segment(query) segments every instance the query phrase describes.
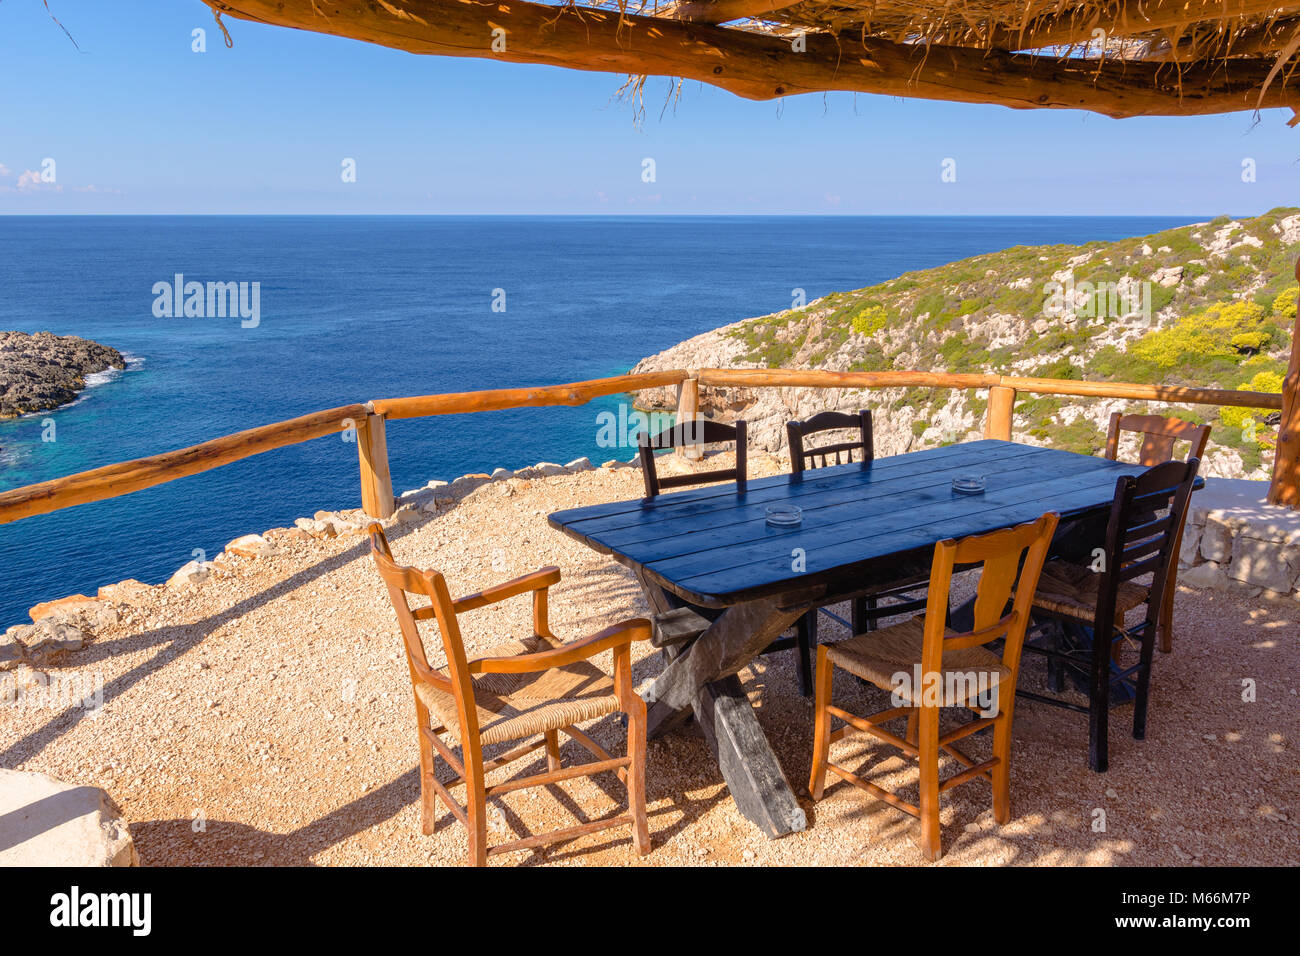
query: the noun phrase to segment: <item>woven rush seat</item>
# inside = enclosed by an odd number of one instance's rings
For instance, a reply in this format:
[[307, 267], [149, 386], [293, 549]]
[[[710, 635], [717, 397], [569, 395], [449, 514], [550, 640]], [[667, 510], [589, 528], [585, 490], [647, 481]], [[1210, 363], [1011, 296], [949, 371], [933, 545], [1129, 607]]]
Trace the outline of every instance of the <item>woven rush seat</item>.
[[[828, 647], [828, 656], [834, 664], [883, 689], [894, 691], [911, 706], [919, 706], [924, 685], [915, 686], [914, 668], [921, 664], [924, 639], [924, 615], [891, 626], [859, 635]], [[1000, 657], [980, 646], [943, 652], [941, 669], [943, 696], [941, 706], [960, 706], [969, 702], [981, 687], [991, 689], [1010, 676], [1010, 670], [1002, 665]], [[955, 683], [948, 678], [950, 674], [962, 676], [971, 692], [963, 699], [957, 699]], [[897, 687], [893, 676], [901, 672], [908, 674], [908, 680]], [[957, 632], [947, 629], [945, 637], [956, 636]]]
[[[487, 745], [528, 737], [600, 717], [619, 710], [612, 679], [590, 661], [583, 660], [558, 668], [522, 674], [484, 674], [472, 676], [481, 743]], [[415, 685], [415, 692], [431, 713], [458, 741], [462, 739], [454, 696], [422, 682]], [[550, 650], [558, 646], [536, 636], [501, 644], [485, 653], [483, 657], [507, 657]]]
[[[1102, 575], [1084, 566], [1061, 560], [1052, 560], [1044, 566], [1034, 600], [1034, 605], [1045, 610], [1091, 622], [1097, 612]], [[1120, 581], [1116, 601], [1116, 613], [1123, 614], [1145, 603], [1148, 595], [1147, 589], [1130, 581]]]

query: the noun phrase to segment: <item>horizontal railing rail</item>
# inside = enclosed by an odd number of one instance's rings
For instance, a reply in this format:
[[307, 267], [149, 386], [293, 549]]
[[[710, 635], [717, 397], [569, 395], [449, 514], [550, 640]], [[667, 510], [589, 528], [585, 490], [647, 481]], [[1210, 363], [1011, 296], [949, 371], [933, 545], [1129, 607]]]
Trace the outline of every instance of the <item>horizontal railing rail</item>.
[[[369, 516], [388, 517], [394, 509], [385, 432], [386, 420], [558, 405], [578, 406], [598, 397], [672, 386], [678, 388], [678, 414], [697, 414], [700, 387], [795, 387], [863, 389], [913, 387], [990, 390], [985, 426], [986, 437], [1011, 438], [1014, 403], [1019, 393], [1118, 398], [1180, 404], [1200, 404], [1282, 410], [1281, 394], [1174, 386], [914, 371], [847, 372], [782, 369], [684, 369], [624, 375], [560, 385], [451, 393], [378, 400], [326, 410], [220, 437], [197, 445], [0, 492], [0, 524], [126, 494], [229, 464], [252, 456], [352, 428], [356, 433], [360, 467], [362, 507]], [[1296, 476], [1284, 476], [1294, 485]], [[1275, 469], [1275, 483], [1282, 469]]]

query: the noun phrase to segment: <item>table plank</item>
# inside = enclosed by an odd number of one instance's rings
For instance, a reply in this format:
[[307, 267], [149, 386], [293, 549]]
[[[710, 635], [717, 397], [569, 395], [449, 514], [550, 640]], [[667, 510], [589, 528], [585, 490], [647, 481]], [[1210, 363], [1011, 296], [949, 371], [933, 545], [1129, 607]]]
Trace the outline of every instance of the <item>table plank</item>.
[[[702, 549], [660, 559], [642, 559], [653, 552], [656, 542], [646, 542], [635, 547], [638, 561], [669, 577], [687, 577], [709, 568], [720, 570], [743, 566], [753, 559], [769, 555], [778, 548], [804, 547], [808, 554], [850, 544], [849, 552], [861, 559], [890, 555], [899, 550], [891, 538], [917, 528], [932, 529], [937, 536], [931, 543], [956, 535], [1000, 528], [1007, 515], [1029, 515], [1022, 520], [1034, 520], [1047, 509], [1071, 513], [1094, 506], [1102, 494], [1108, 501], [1113, 495], [1116, 470], [1083, 467], [1074, 473], [1048, 480], [1036, 479], [1023, 480], [1017, 485], [976, 495], [956, 495], [948, 485], [939, 492], [921, 488], [908, 494], [838, 506], [805, 518], [803, 526], [793, 529], [770, 528], [760, 520], [760, 536], [746, 542]], [[947, 531], [949, 524], [974, 531]]]
[[[751, 482], [747, 493], [737, 494], [732, 484], [710, 486], [644, 500], [625, 501], [555, 512], [549, 523], [603, 553], [607, 553], [692, 603], [715, 608], [820, 583], [834, 589], [896, 555], [903, 564], [945, 538], [982, 533], [1033, 519], [1051, 509], [1068, 519], [1109, 506], [1118, 475], [1139, 472], [1140, 466], [1011, 442], [986, 440], [879, 459], [869, 465], [845, 465], [806, 472], [802, 478], [782, 474]], [[797, 504], [804, 512], [804, 523], [796, 529], [773, 529], [765, 524], [765, 507], [776, 502]], [[951, 491], [951, 477], [964, 471], [986, 474], [990, 487], [983, 495], [959, 496]], [[792, 551], [802, 548], [808, 565], [803, 572], [793, 571]]]
[[906, 479], [931, 466], [950, 468], [969, 466], [969, 470], [979, 470], [979, 466], [1008, 457], [1052, 452], [1035, 446], [1015, 445], [1015, 452], [993, 447], [1012, 443], [981, 441], [878, 459], [872, 465], [851, 464], [811, 470], [801, 478], [783, 474], [750, 481], [746, 493], [738, 497], [733, 483], [710, 485], [659, 496], [655, 500], [633, 499], [554, 512], [550, 517], [551, 523], [574, 536], [602, 539], [605, 532], [678, 518], [688, 518], [713, 513], [740, 503], [758, 506], [760, 514], [764, 506], [824, 489], [828, 483], [853, 473], [866, 482]]
[[[834, 485], [819, 492], [789, 499], [803, 510], [803, 523], [799, 528], [779, 529], [766, 525], [765, 506], [740, 504], [718, 513], [708, 526], [715, 532], [707, 537], [694, 533], [699, 530], [699, 518], [675, 519], [654, 523], [655, 536], [647, 537], [644, 525], [602, 533], [601, 540], [611, 550], [634, 544], [638, 559], [647, 563], [670, 557], [781, 539], [818, 537], [847, 524], [855, 535], [878, 532], [877, 518], [903, 513], [916, 514], [920, 503], [928, 508], [955, 500], [950, 481], [964, 468], [938, 469], [923, 477], [857, 484], [853, 486]], [[983, 471], [992, 484], [1018, 488], [1029, 487], [1041, 474], [1041, 464], [1020, 465], [1026, 458], [1014, 458], [1002, 463], [991, 463]], [[1066, 464], [1062, 478], [1098, 468], [1090, 458]], [[965, 508], [977, 503], [972, 495], [957, 498]]]

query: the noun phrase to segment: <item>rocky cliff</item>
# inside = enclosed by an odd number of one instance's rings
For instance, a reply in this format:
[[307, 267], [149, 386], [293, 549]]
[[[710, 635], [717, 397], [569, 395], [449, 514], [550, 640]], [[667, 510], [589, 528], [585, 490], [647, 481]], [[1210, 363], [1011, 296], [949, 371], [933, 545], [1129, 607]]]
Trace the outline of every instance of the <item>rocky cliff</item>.
[[[869, 288], [833, 294], [785, 312], [749, 319], [695, 337], [639, 362], [633, 371], [708, 367], [981, 372], [1086, 380], [1182, 384], [1280, 393], [1296, 310], [1295, 260], [1300, 253], [1300, 209], [1277, 209], [1255, 218], [1214, 221], [1115, 242], [1013, 248], [898, 277]], [[858, 390], [708, 388], [700, 396], [705, 415], [722, 419], [747, 418], [752, 442], [770, 452], [784, 445], [783, 422], [827, 409], [874, 409], [877, 454], [887, 455], [976, 437], [982, 430], [987, 393], [925, 388]], [[1203, 475], [1266, 479], [1276, 438], [1276, 414], [1245, 409], [1162, 405], [1151, 410], [1213, 425]], [[1110, 412], [1147, 410], [1133, 401], [1022, 395], [1015, 408], [1014, 438], [1093, 454], [1101, 451]], [[671, 390], [658, 390], [639, 399], [648, 408], [673, 408]]]
[[118, 350], [75, 336], [58, 336], [46, 331], [33, 334], [12, 331], [0, 333], [0, 418], [8, 418], [69, 404], [86, 387], [86, 375], [108, 370], [125, 368], [125, 360]]

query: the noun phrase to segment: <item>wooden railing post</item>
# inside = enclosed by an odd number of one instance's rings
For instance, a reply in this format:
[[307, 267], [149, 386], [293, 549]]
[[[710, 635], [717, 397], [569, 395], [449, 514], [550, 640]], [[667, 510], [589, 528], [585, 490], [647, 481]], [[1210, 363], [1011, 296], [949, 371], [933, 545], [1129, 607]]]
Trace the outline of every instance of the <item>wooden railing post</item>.
[[[1294, 510], [1300, 510], [1300, 302], [1298, 302], [1297, 314], [1294, 328], [1288, 369], [1283, 386], [1282, 410], [1271, 483], [1267, 498], [1268, 503], [1284, 506]], [[1300, 259], [1295, 268], [1296, 277], [1300, 282]]]
[[986, 413], [985, 438], [1010, 441], [1012, 437], [1012, 429], [1013, 411], [1017, 393], [1015, 388], [998, 385], [990, 388]]
[[[678, 385], [676, 423], [698, 420], [699, 415], [699, 380], [693, 372]], [[677, 447], [676, 452], [679, 457], [684, 457], [689, 460], [700, 460], [703, 455], [703, 447], [697, 444], [684, 444]]]
[[357, 423], [357, 443], [359, 458], [362, 508], [367, 516], [378, 519], [388, 518], [394, 513], [395, 507], [386, 442], [385, 417], [381, 415], [370, 413]]

